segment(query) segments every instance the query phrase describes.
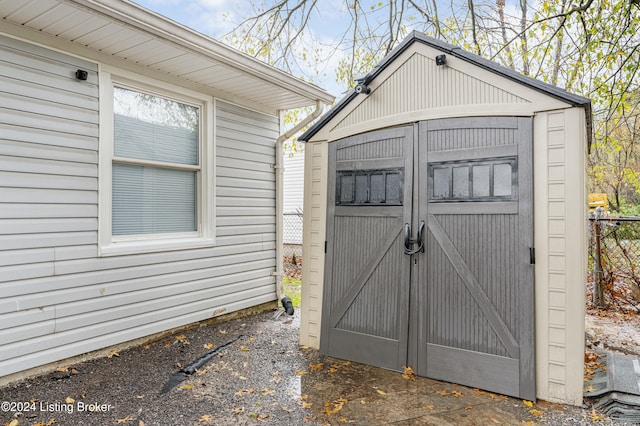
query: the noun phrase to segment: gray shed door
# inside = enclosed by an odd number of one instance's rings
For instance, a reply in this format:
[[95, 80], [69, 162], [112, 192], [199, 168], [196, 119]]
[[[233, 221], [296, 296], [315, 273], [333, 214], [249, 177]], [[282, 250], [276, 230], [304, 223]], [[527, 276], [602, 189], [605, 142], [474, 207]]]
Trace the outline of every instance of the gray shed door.
[[321, 343], [323, 352], [339, 357], [397, 370], [407, 359], [409, 289], [410, 285], [410, 258], [403, 254], [403, 224], [411, 221], [413, 126], [374, 132], [342, 140], [330, 145], [329, 192], [327, 223], [327, 269], [328, 279], [323, 300], [323, 321]]
[[321, 346], [323, 353], [396, 370], [407, 364], [413, 366], [418, 375], [449, 381], [527, 399], [535, 399], [533, 275], [531, 248], [533, 244], [531, 143], [532, 135], [531, 118], [481, 117], [427, 121], [401, 128], [373, 132], [335, 142], [330, 146], [329, 204], [327, 220], [327, 256]]

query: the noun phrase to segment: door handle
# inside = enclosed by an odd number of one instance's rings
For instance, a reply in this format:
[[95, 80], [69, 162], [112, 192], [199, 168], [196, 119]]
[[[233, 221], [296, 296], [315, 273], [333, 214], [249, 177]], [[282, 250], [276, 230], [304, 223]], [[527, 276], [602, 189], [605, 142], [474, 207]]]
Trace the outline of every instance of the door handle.
[[[404, 254], [408, 255], [412, 255], [420, 252], [424, 252], [423, 235], [425, 225], [425, 221], [421, 221], [419, 226], [417, 239], [414, 240], [410, 238], [411, 232], [409, 223], [405, 223], [404, 228]], [[419, 243], [419, 247], [413, 251], [410, 246], [410, 245], [415, 243]]]

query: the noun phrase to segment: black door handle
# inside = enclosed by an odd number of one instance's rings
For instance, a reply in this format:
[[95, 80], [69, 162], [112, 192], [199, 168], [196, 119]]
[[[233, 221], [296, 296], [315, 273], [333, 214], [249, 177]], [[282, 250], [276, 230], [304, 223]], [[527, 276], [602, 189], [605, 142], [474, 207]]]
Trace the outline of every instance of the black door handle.
[[[425, 221], [421, 221], [419, 226], [417, 239], [414, 240], [410, 238], [411, 233], [409, 224], [405, 222], [404, 229], [404, 254], [408, 255], [412, 255], [420, 252], [424, 252], [423, 235], [425, 225]], [[415, 243], [419, 243], [419, 247], [413, 251], [410, 246], [410, 245]]]

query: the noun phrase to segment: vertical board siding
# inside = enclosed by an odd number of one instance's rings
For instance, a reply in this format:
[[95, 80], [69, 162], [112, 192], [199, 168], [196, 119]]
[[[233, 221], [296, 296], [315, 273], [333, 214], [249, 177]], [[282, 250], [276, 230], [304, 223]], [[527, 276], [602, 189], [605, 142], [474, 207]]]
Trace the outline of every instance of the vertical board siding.
[[[512, 308], [517, 305], [518, 295], [511, 286], [517, 281], [517, 272], [510, 265], [514, 264], [517, 254], [512, 237], [518, 232], [518, 219], [516, 215], [437, 215], [436, 218], [474, 275], [510, 331], [517, 337], [519, 329], [516, 319], [518, 313]], [[437, 344], [457, 347], [463, 349], [504, 356], [509, 354], [494, 332], [488, 332], [491, 328], [479, 309], [476, 302], [468, 291], [434, 237], [427, 239], [429, 259], [428, 279], [431, 284], [426, 290], [427, 294], [425, 300], [431, 300], [429, 315], [429, 341]], [[468, 235], [479, 234], [478, 238], [472, 239]], [[498, 228], [501, 232], [490, 232]]]
[[[400, 114], [405, 114], [422, 110], [467, 105], [508, 104], [526, 103], [528, 101], [501, 88], [460, 71], [452, 67], [440, 67], [435, 64], [435, 60], [420, 53], [415, 53], [375, 89], [375, 93], [368, 97], [334, 128], [338, 129], [347, 128], [356, 124]], [[379, 101], [384, 98], [384, 102]]]
[[[275, 161], [275, 143], [279, 128], [278, 118], [217, 101], [215, 115], [216, 151], [216, 245], [207, 248], [100, 258], [98, 254], [98, 65], [10, 38], [0, 37], [0, 343], [0, 377], [16, 372], [240, 309], [275, 300], [275, 175], [272, 166]], [[75, 79], [76, 69], [88, 70], [89, 79], [81, 82]]]

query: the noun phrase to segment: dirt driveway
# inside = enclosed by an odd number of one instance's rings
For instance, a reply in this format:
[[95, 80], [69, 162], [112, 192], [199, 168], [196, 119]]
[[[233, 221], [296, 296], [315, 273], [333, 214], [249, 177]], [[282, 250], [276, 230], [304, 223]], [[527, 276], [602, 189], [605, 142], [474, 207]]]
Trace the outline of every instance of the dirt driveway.
[[[65, 365], [54, 372], [0, 388], [0, 425], [153, 425], [254, 424], [285, 425], [346, 424], [443, 425], [590, 424], [599, 418], [590, 408], [579, 408], [541, 402], [530, 406], [528, 402], [451, 384], [411, 376], [321, 356], [316, 350], [298, 346], [298, 316], [273, 318], [272, 311], [252, 316], [188, 329], [148, 344], [75, 365]], [[226, 343], [211, 360], [189, 376], [175, 373]]]

